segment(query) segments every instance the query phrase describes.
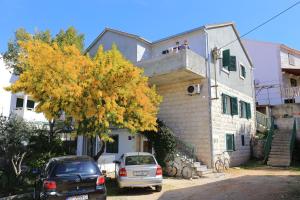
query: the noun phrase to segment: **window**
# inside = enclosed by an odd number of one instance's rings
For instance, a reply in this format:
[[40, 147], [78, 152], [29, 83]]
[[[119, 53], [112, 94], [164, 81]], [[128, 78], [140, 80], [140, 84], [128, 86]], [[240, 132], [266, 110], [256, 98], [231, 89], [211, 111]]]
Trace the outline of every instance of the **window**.
[[245, 146], [245, 139], [244, 135], [241, 135], [241, 140], [242, 146]]
[[86, 160], [88, 161], [82, 160], [77, 160], [79, 161], [73, 160], [75, 161], [69, 161], [61, 162], [55, 166], [53, 172], [55, 176], [64, 176], [77, 174], [82, 175], [92, 175], [97, 174], [99, 173], [99, 169], [96, 164], [92, 161]]
[[292, 99], [285, 99], [284, 102], [285, 104], [294, 103], [295, 103], [295, 99], [294, 98]]
[[237, 99], [236, 97], [232, 97], [225, 94], [222, 94], [222, 102], [223, 114], [239, 115], [238, 114], [238, 106]]
[[251, 107], [250, 103], [247, 103], [243, 101], [240, 101], [240, 116], [241, 118], [245, 118], [250, 119], [251, 117]]
[[118, 153], [119, 141], [119, 135], [114, 135], [110, 137], [115, 141], [111, 142], [107, 142], [106, 145], [106, 153]]
[[133, 156], [127, 156], [125, 159], [125, 165], [152, 165], [156, 164], [156, 163], [153, 156], [149, 155], [135, 155]]
[[17, 98], [16, 103], [16, 108], [23, 108], [23, 104], [24, 100], [23, 98]]
[[229, 49], [222, 51], [222, 67], [227, 70], [230, 71], [236, 71], [236, 56], [232, 56], [230, 55], [230, 51]]
[[240, 77], [244, 79], [246, 78], [246, 71], [245, 67], [241, 64], [240, 65]]
[[288, 56], [289, 64], [294, 66], [295, 64], [295, 59], [294, 55], [290, 54], [288, 54]]
[[235, 151], [235, 141], [234, 134], [226, 134], [226, 150], [229, 151]]
[[292, 78], [290, 80], [291, 87], [296, 87], [297, 85], [297, 80]]
[[29, 110], [33, 110], [34, 108], [35, 102], [32, 100], [27, 100], [27, 109]]

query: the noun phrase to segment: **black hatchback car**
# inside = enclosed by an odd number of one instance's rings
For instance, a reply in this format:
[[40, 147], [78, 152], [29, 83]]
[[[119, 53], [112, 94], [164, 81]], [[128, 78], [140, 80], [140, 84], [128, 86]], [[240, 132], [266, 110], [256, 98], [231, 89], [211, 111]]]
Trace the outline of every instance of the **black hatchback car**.
[[53, 200], [51, 199], [60, 200], [105, 200], [106, 196], [105, 177], [101, 173], [95, 161], [91, 158], [87, 156], [65, 156], [63, 157], [58, 157], [50, 159], [36, 180], [35, 185], [34, 198], [39, 200]]

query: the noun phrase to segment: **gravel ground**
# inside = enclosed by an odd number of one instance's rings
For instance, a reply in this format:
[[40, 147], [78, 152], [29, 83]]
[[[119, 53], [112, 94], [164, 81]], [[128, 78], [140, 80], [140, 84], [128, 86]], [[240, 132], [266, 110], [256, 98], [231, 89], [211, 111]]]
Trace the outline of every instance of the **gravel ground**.
[[168, 178], [164, 179], [163, 190], [157, 194], [152, 188], [140, 189], [132, 189], [121, 191], [115, 189], [115, 185], [109, 185], [114, 188], [107, 188], [111, 191], [108, 196], [108, 200], [176, 200], [188, 199], [189, 200], [197, 200], [201, 199], [210, 200], [249, 200], [253, 199], [258, 200], [275, 200], [286, 199], [293, 200], [300, 199], [300, 171], [293, 171], [286, 169], [275, 169], [264, 167], [263, 168], [247, 169], [242, 169], [238, 168], [232, 169], [226, 174], [212, 174], [206, 177], [198, 179], [188, 180], [176, 179]]

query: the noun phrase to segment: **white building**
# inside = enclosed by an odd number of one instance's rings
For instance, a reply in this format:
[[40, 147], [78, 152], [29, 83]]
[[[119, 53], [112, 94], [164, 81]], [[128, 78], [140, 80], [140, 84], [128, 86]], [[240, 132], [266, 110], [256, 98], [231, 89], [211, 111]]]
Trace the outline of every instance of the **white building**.
[[[160, 106], [158, 117], [166, 123], [181, 140], [192, 145], [196, 148], [196, 156], [203, 163], [212, 167], [216, 158], [216, 154], [228, 151], [232, 165], [238, 165], [247, 161], [250, 156], [250, 138], [256, 133], [255, 120], [255, 105], [252, 64], [246, 51], [240, 40], [234, 23], [223, 23], [225, 24], [207, 25], [152, 42], [135, 35], [112, 29], [106, 28], [86, 50], [91, 56], [95, 55], [99, 45], [103, 45], [104, 49], [109, 50], [114, 42], [125, 57], [144, 69], [145, 75], [149, 77], [150, 84], [155, 84], [159, 94], [163, 96], [163, 101]], [[141, 135], [131, 136], [127, 130], [113, 129], [112, 134], [116, 142], [108, 145], [105, 151], [105, 155], [111, 155], [113, 159], [118, 159], [121, 154], [130, 151], [148, 151], [151, 146]], [[92, 154], [98, 151], [100, 144], [92, 145], [87, 138], [79, 137], [77, 143], [77, 154]], [[236, 42], [218, 51], [218, 58], [213, 57], [213, 49], [222, 47], [236, 39]]]
[[36, 102], [35, 102], [27, 95], [21, 94], [23, 93], [16, 94], [12, 94], [12, 93], [5, 90], [4, 88], [8, 86], [14, 82], [19, 78], [13, 74], [4, 63], [2, 56], [0, 58], [0, 114], [7, 116], [14, 114], [28, 121], [41, 122], [48, 122], [42, 113], [37, 113], [33, 110], [35, 110]]
[[248, 40], [243, 40], [243, 42], [252, 59], [254, 66], [254, 72], [256, 91], [256, 100], [259, 106], [271, 105], [277, 105], [291, 103], [300, 103], [300, 86], [299, 88], [300, 80], [300, 51], [289, 47], [285, 45], [281, 44], [267, 42]]

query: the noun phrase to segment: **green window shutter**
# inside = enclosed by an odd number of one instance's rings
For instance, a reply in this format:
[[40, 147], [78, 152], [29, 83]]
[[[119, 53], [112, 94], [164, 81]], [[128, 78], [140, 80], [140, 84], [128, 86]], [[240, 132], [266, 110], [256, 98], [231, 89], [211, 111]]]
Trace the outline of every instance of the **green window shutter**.
[[231, 115], [238, 115], [238, 102], [236, 97], [230, 97], [231, 112]]
[[226, 134], [226, 150], [229, 151], [234, 151], [235, 149], [235, 147], [234, 134]]
[[247, 119], [250, 119], [251, 117], [251, 107], [250, 103], [246, 103], [246, 115]]
[[237, 70], [236, 63], [236, 56], [230, 56], [230, 64], [228, 68], [229, 71], [236, 71]]
[[227, 68], [230, 64], [230, 50], [228, 49], [226, 50], [225, 50], [222, 52], [223, 56], [222, 60], [223, 66], [223, 67], [227, 66]]
[[222, 108], [223, 114], [225, 114], [227, 110], [226, 109], [227, 102], [226, 101], [226, 95], [224, 94], [222, 94]]

